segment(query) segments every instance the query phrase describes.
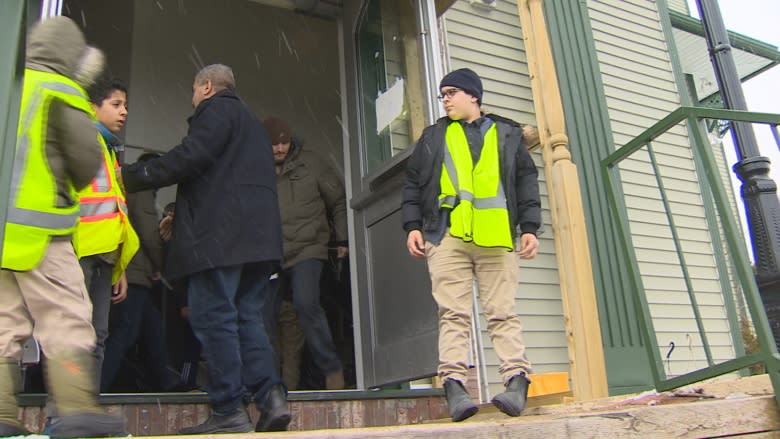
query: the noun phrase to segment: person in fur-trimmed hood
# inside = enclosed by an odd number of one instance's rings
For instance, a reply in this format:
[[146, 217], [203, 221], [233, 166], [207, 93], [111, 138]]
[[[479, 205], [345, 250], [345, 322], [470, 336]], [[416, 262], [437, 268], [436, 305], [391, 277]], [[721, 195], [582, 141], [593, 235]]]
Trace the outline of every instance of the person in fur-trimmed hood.
[[93, 352], [97, 340], [91, 322], [92, 308], [72, 241], [79, 214], [78, 191], [87, 185], [97, 173], [101, 160], [101, 148], [92, 110], [85, 90], [102, 71], [103, 56], [98, 50], [87, 46], [83, 34], [73, 21], [64, 17], [54, 17], [38, 23], [29, 35], [17, 141], [8, 214], [5, 223], [0, 280], [0, 362], [0, 437], [28, 434], [17, 418], [15, 394], [20, 392], [22, 343], [34, 333], [47, 359], [46, 368], [47, 382], [58, 413], [47, 432], [53, 437], [100, 437], [126, 434], [123, 418], [106, 414], [98, 405]]

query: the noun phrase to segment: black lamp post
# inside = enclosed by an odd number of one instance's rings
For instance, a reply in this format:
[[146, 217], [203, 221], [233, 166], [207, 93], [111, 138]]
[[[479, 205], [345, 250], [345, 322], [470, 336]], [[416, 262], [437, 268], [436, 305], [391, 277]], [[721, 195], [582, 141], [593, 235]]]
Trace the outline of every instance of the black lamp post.
[[[751, 123], [731, 122], [732, 133], [739, 161], [732, 167], [742, 183], [741, 192], [746, 211], [756, 269], [756, 279], [762, 299], [776, 342], [780, 348], [780, 203], [777, 196], [777, 186], [769, 176], [770, 160], [766, 157], [761, 156]], [[730, 43], [717, 0], [696, 0], [700, 14], [711, 59], [724, 104], [726, 109], [748, 110], [731, 49]]]

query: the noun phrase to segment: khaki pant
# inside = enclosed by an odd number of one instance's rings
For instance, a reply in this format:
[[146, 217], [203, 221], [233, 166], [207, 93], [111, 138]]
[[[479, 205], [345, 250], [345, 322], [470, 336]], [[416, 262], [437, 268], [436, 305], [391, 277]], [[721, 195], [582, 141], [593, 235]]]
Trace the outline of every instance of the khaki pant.
[[95, 334], [92, 324], [92, 307], [85, 285], [83, 274], [70, 241], [64, 240], [52, 240], [39, 266], [32, 270], [24, 272], [0, 270], [0, 357], [20, 360], [22, 356], [22, 343], [32, 335], [38, 340], [42, 350], [47, 357], [53, 358], [62, 353], [69, 354], [75, 351], [93, 351], [95, 347]]
[[438, 247], [426, 242], [426, 255], [431, 279], [433, 296], [439, 308], [439, 361], [438, 374], [444, 380], [450, 378], [466, 383], [466, 378], [472, 310], [473, 280], [477, 281], [482, 309], [488, 324], [488, 332], [500, 362], [499, 371], [505, 383], [520, 372], [530, 373], [531, 366], [526, 357], [526, 350], [522, 337], [522, 327], [515, 308], [515, 295], [518, 288], [519, 270], [516, 254], [501, 248], [485, 248], [466, 242], [447, 233]]

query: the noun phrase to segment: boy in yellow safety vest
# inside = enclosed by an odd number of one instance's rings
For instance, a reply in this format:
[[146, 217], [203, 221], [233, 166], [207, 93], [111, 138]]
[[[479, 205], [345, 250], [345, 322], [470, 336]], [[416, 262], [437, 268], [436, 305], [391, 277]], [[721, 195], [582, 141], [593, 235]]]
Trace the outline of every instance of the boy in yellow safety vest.
[[97, 120], [97, 126], [103, 146], [103, 159], [97, 175], [88, 186], [79, 193], [81, 207], [75, 242], [86, 284], [93, 306], [92, 322], [96, 332], [97, 344], [95, 349], [97, 382], [100, 382], [106, 340], [108, 336], [108, 318], [111, 304], [123, 301], [126, 297], [128, 287], [124, 272], [139, 247], [139, 240], [128, 219], [125, 195], [116, 178], [116, 170], [118, 166], [117, 155], [123, 145], [117, 136], [125, 124], [128, 112], [126, 87], [117, 80], [104, 78], [89, 89], [90, 98]]
[[467, 67], [447, 73], [439, 84], [439, 98], [447, 115], [423, 131], [408, 162], [402, 200], [402, 222], [407, 235], [407, 248], [411, 256], [426, 259], [431, 279], [432, 293], [439, 310], [439, 358], [438, 375], [442, 380], [452, 421], [463, 421], [479, 411], [465, 389], [467, 374], [474, 282], [476, 282], [491, 341], [500, 362], [499, 370], [507, 390], [492, 398], [493, 405], [509, 416], [519, 416], [526, 405], [531, 365], [527, 358], [520, 319], [515, 305], [519, 274], [518, 259], [533, 259], [538, 251], [537, 231], [541, 225], [541, 207], [536, 166], [527, 149], [536, 135], [533, 128], [493, 114], [484, 114], [481, 110], [483, 87], [480, 77]]

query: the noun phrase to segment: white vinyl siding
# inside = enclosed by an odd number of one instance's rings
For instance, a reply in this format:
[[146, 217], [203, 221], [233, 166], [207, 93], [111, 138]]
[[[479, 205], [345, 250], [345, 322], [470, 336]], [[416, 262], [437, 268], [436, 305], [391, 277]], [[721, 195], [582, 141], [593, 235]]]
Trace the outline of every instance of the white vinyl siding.
[[[605, 91], [615, 146], [619, 148], [679, 106], [680, 100], [657, 8], [658, 3], [645, 0], [601, 0], [587, 2]], [[653, 319], [659, 350], [664, 358], [672, 341], [676, 347], [665, 367], [669, 375], [679, 375], [707, 365], [677, 254], [656, 180], [646, 151], [639, 151], [621, 165], [621, 178], [634, 246]], [[708, 224], [687, 131], [682, 124], [652, 142], [656, 158], [671, 207], [680, 242], [715, 363], [734, 358], [734, 348], [721, 290], [710, 230], [715, 224]], [[671, 8], [679, 8], [684, 2], [669, 1]]]
[[683, 13], [687, 15], [691, 15], [689, 10], [687, 0], [667, 0], [668, 8], [677, 12]]
[[[466, 0], [458, 0], [443, 16], [443, 23], [447, 71], [467, 67], [480, 74], [484, 86], [483, 110], [516, 120], [521, 123], [535, 124], [534, 108], [516, 0], [498, 0], [495, 7], [474, 7]], [[535, 373], [569, 371], [569, 364], [560, 287], [544, 172], [540, 153], [533, 153], [539, 172], [540, 191], [542, 196], [544, 232], [540, 237], [540, 252], [534, 260], [520, 262], [520, 280], [517, 291], [516, 308], [522, 319], [527, 354]], [[504, 391], [501, 377], [498, 372], [499, 361], [494, 351], [486, 330], [486, 321], [481, 317], [480, 322], [490, 396]]]

